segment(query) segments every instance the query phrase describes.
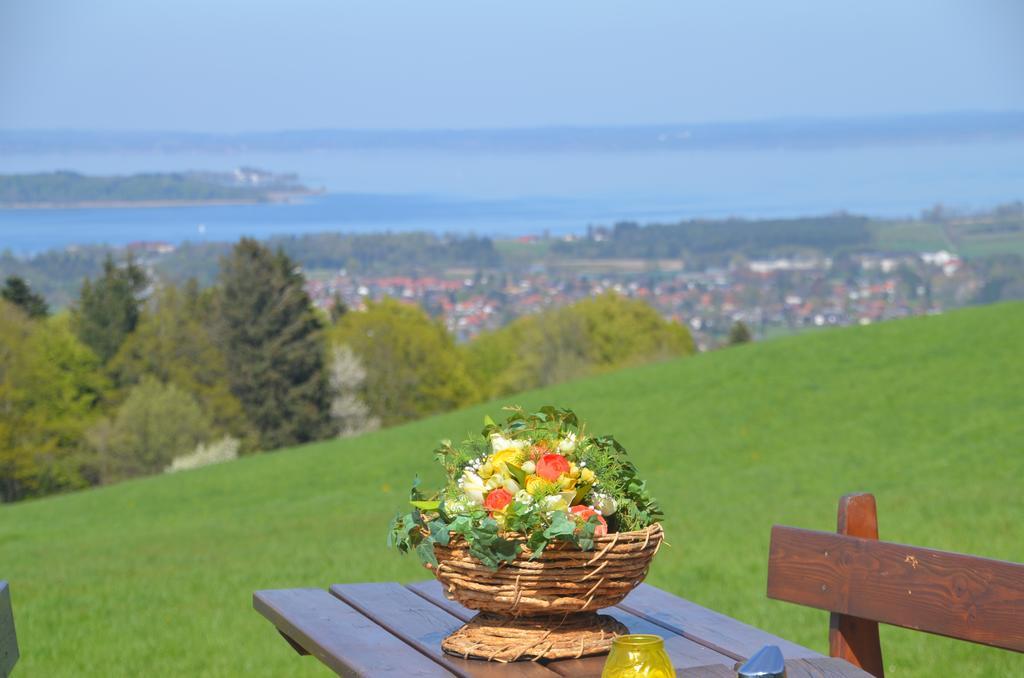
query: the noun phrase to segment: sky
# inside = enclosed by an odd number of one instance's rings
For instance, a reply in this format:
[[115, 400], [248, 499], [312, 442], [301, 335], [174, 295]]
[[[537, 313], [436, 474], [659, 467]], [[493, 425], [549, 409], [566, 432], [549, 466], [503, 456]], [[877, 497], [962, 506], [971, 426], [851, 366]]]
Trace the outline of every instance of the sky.
[[210, 0], [0, 0], [0, 129], [176, 130], [221, 132], [338, 128], [489, 128], [558, 125], [624, 125], [751, 120], [784, 117], [836, 117], [936, 112], [1024, 110], [1024, 3], [1019, 0], [928, 0], [832, 2], [817, 0], [604, 1], [594, 0], [490, 1], [290, 0], [286, 2]]

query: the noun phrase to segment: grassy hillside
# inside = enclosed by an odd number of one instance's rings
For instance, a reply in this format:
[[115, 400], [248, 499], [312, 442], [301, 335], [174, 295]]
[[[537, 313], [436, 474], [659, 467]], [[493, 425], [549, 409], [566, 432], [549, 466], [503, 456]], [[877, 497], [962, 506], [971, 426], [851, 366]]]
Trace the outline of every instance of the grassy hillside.
[[[968, 310], [862, 328], [819, 332], [616, 373], [523, 395], [515, 400], [529, 407], [549, 402], [575, 407], [597, 431], [615, 433], [629, 449], [666, 509], [670, 548], [661, 550], [650, 582], [820, 650], [826, 647], [827, 614], [764, 598], [768, 529], [773, 522], [834, 530], [836, 500], [844, 491], [871, 490], [878, 496], [882, 538], [1024, 562], [1024, 356], [1024, 303]], [[492, 404], [345, 441], [317, 444], [197, 471], [0, 508], [0, 578], [10, 578], [23, 657], [16, 676], [116, 675], [328, 675], [314, 659], [299, 659], [250, 606], [251, 591], [258, 588], [320, 586], [341, 582], [425, 578], [422, 569], [384, 548], [385, 527], [416, 472], [435, 478], [430, 452], [436, 440], [478, 429], [484, 413], [498, 410]], [[923, 675], [955, 666], [959, 676], [1024, 675], [1024, 656], [894, 629], [882, 631], [889, 675]]]

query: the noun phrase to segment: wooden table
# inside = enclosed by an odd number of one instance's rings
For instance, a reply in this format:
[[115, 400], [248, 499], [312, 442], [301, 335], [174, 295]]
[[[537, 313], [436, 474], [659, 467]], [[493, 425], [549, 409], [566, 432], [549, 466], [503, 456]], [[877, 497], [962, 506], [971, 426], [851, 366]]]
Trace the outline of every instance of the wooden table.
[[[560, 676], [599, 677], [606, 657], [561, 660], [544, 663], [520, 662], [505, 664], [448, 656], [440, 650], [441, 640], [476, 613], [444, 597], [439, 583], [433, 580], [405, 586], [395, 583], [342, 584], [331, 586], [329, 592], [321, 589], [264, 590], [254, 593], [254, 608], [269, 620], [298, 653], [313, 655], [341, 676], [455, 676], [475, 678], [556, 678]], [[869, 674], [844, 661], [832, 659], [646, 584], [633, 591], [621, 605], [601, 611], [618, 619], [634, 633], [651, 633], [661, 635], [680, 677], [736, 678], [735, 666], [765, 645], [778, 645], [786, 659], [788, 678], [820, 677], [871, 678]]]

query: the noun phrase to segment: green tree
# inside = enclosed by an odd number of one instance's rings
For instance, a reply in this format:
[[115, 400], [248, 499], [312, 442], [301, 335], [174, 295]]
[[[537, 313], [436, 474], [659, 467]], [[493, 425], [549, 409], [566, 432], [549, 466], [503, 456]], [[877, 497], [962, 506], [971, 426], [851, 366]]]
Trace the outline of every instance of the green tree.
[[730, 329], [728, 337], [728, 345], [732, 346], [752, 342], [752, 335], [748, 327], [744, 322], [738, 320], [733, 323]]
[[389, 299], [371, 304], [366, 312], [349, 312], [332, 329], [330, 334], [333, 344], [350, 347], [367, 371], [361, 390], [362, 400], [385, 426], [449, 410], [474, 401], [477, 392], [469, 377], [463, 360], [451, 336], [442, 325], [431, 320], [420, 308]]
[[102, 477], [104, 482], [161, 472], [177, 457], [193, 452], [198, 445], [211, 439], [213, 435], [212, 427], [193, 397], [173, 384], [163, 384], [151, 376], [146, 376], [133, 388], [113, 419], [102, 421], [89, 432], [92, 443], [99, 452]]
[[330, 397], [325, 364], [325, 347], [321, 323], [304, 288], [304, 279], [290, 259], [280, 251], [275, 254], [254, 240], [244, 238], [235, 247], [231, 255], [223, 260], [219, 279], [218, 334], [227, 362], [232, 392], [241, 402], [249, 421], [258, 433], [261, 447], [267, 450], [330, 436]]
[[147, 374], [166, 384], [172, 384], [194, 397], [218, 434], [228, 434], [248, 443], [246, 447], [251, 448], [256, 442], [241, 404], [231, 391], [227, 359], [216, 342], [212, 330], [214, 319], [195, 283], [191, 281], [182, 291], [172, 285], [164, 285], [152, 297], [143, 311], [135, 331], [130, 334], [107, 367], [120, 389], [127, 389], [139, 384]]
[[497, 331], [481, 335], [465, 348], [470, 369], [486, 398], [561, 382], [586, 375], [651, 361], [692, 354], [696, 348], [686, 327], [665, 320], [647, 303], [609, 293], [535, 315], [521, 317]]
[[97, 404], [101, 394], [107, 387], [94, 354], [79, 342], [71, 331], [66, 315], [50, 318], [41, 323], [32, 321], [16, 306], [0, 300], [0, 500], [11, 501], [86, 485], [94, 479], [94, 469], [85, 440], [85, 430], [98, 415]]
[[17, 306], [21, 307], [28, 316], [35, 319], [43, 318], [49, 315], [49, 308], [44, 297], [32, 291], [28, 283], [21, 277], [12, 275], [6, 278], [4, 286], [0, 292], [0, 297]]
[[147, 285], [147, 276], [130, 258], [123, 267], [116, 265], [112, 257], [108, 256], [104, 263], [102, 275], [94, 281], [87, 280], [83, 283], [79, 301], [74, 315], [76, 332], [81, 340], [94, 351], [104, 364], [114, 356], [127, 336], [134, 330], [140, 315], [140, 297]]

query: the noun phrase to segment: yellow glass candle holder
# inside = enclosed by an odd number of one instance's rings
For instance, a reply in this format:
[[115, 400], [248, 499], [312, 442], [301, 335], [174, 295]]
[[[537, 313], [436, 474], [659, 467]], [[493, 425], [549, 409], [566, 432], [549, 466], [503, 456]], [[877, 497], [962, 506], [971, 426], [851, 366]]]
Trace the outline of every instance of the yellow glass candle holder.
[[620, 636], [614, 639], [602, 673], [602, 678], [675, 678], [676, 674], [671, 661], [664, 647], [663, 639], [656, 635], [638, 634]]

